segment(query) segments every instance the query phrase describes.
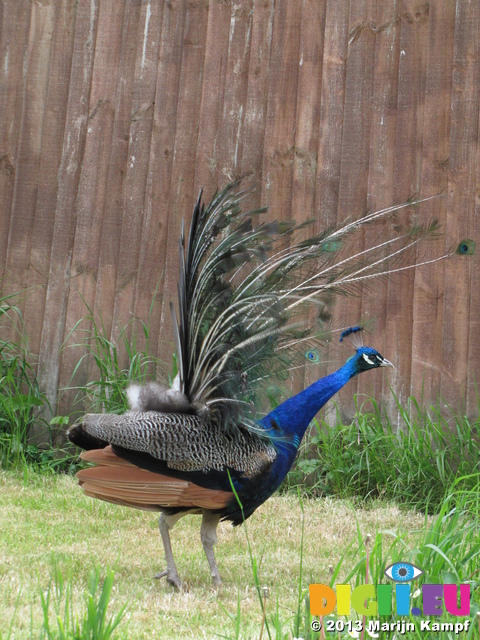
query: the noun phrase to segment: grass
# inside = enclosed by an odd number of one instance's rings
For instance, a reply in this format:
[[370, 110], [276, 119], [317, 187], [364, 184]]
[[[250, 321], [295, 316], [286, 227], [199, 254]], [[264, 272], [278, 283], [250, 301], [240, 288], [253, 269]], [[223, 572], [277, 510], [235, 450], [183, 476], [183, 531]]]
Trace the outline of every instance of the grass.
[[[81, 604], [91, 571], [96, 567], [112, 567], [115, 576], [109, 609], [114, 616], [127, 604], [128, 638], [213, 638], [217, 633], [228, 637], [259, 638], [262, 616], [243, 527], [233, 528], [227, 523], [220, 525], [217, 557], [224, 584], [217, 593], [213, 590], [199, 535], [199, 517], [187, 516], [173, 530], [172, 541], [180, 575], [186, 581], [187, 589], [177, 594], [163, 581], [157, 581], [152, 577], [165, 563], [155, 515], [94, 501], [84, 496], [70, 476], [46, 476], [29, 471], [23, 479], [11, 472], [1, 472], [0, 513], [2, 524], [0, 558], [0, 629], [5, 630], [12, 624], [12, 638], [38, 637], [44, 621], [39, 593], [48, 588], [57, 571], [71, 578], [71, 600]], [[331, 576], [329, 565], [336, 566], [346, 548], [357, 540], [359, 531], [375, 535], [384, 530], [393, 531], [385, 537], [392, 540], [399, 532], [412, 550], [423, 534], [426, 522], [422, 515], [410, 512], [401, 513], [396, 506], [380, 504], [370, 509], [354, 509], [349, 501], [319, 499], [306, 501], [303, 506], [304, 516], [302, 594], [311, 582], [328, 582]], [[267, 614], [273, 636], [272, 618], [278, 609], [278, 623], [282, 624], [286, 637], [291, 637], [298, 604], [298, 581], [302, 532], [302, 511], [297, 496], [290, 495], [270, 499], [247, 523], [253, 554], [256, 560], [260, 585], [268, 587]], [[354, 564], [356, 548], [351, 547], [351, 560], [344, 557], [339, 575], [345, 577]]]
[[[84, 597], [84, 607], [80, 614], [76, 612], [72, 595], [74, 580], [70, 575], [68, 582], [64, 578], [62, 572], [55, 568], [53, 578], [45, 591], [40, 593], [40, 598], [43, 617], [43, 623], [39, 637], [44, 640], [109, 640], [124, 617], [126, 606], [121, 607], [117, 614], [108, 616], [108, 607], [112, 592], [114, 575], [113, 570], [107, 570], [101, 586], [100, 570], [96, 568], [91, 571]], [[33, 623], [30, 629], [30, 635], [34, 636]], [[52, 628], [52, 617], [56, 620]], [[124, 631], [123, 637], [128, 637]]]
[[[405, 538], [400, 535], [389, 539], [382, 533], [378, 533], [368, 541], [359, 532], [356, 553], [358, 561], [346, 576], [345, 581], [355, 586], [368, 583], [378, 584], [387, 582], [383, 574], [389, 563], [398, 562], [408, 562], [421, 568], [424, 573], [414, 583], [411, 606], [422, 607], [422, 602], [417, 590], [422, 584], [469, 584], [472, 597], [470, 615], [470, 619], [474, 621], [480, 610], [480, 541], [478, 534], [479, 498], [477, 494], [462, 491], [456, 496], [454, 490], [445, 500], [439, 513], [424, 530], [413, 546], [406, 544]], [[459, 619], [444, 612], [441, 618], [442, 622], [458, 622]], [[343, 563], [339, 563], [334, 571], [330, 586], [338, 582], [337, 576]], [[473, 625], [469, 633], [463, 636], [469, 638], [479, 637]], [[393, 614], [388, 621], [394, 622], [406, 619]], [[425, 637], [421, 632], [408, 635], [412, 638]], [[454, 636], [435, 634], [435, 638], [449, 638]], [[415, 622], [415, 616], [410, 615], [410, 620]]]
[[[213, 590], [199, 535], [199, 520], [195, 516], [183, 518], [171, 536], [180, 574], [187, 582], [181, 594], [151, 577], [165, 563], [154, 516], [86, 499], [70, 476], [51, 475], [54, 470], [74, 471], [73, 457], [48, 448], [42, 451], [28, 443], [28, 431], [45, 399], [38, 389], [24, 337], [20, 313], [9, 299], [0, 300], [0, 319], [20, 328], [18, 342], [0, 341], [0, 470], [1, 491], [0, 496], [0, 640], [15, 638], [106, 640], [110, 638], [267, 638], [271, 639], [348, 637], [341, 619], [330, 617], [339, 626], [334, 635], [310, 631], [308, 584], [349, 582], [353, 585], [383, 582], [386, 565], [396, 561], [409, 561], [425, 570], [418, 583], [469, 583], [473, 592], [472, 615], [478, 610], [480, 574], [478, 524], [480, 509], [480, 422], [437, 407], [424, 411], [412, 397], [406, 408], [397, 405], [402, 424], [394, 426], [373, 400], [373, 411], [364, 414], [360, 405], [351, 425], [316, 423], [304, 443], [296, 468], [290, 473], [282, 496], [272, 498], [256, 512], [246, 527], [220, 526], [217, 556], [224, 583], [218, 592]], [[148, 355], [149, 323], [128, 323], [115, 342], [106, 338], [103, 326], [90, 313], [83, 343], [99, 374], [78, 391], [94, 411], [122, 412], [126, 408], [124, 391], [129, 381], [151, 379], [159, 363]], [[69, 419], [59, 415], [50, 424], [64, 426]], [[419, 632], [401, 637], [430, 639], [429, 634]], [[461, 638], [478, 638], [477, 625]], [[311, 499], [301, 501], [291, 489], [297, 488]], [[431, 638], [454, 640], [447, 631]], [[144, 348], [138, 346], [139, 327]], [[430, 519], [414, 509], [435, 515]]]
[[[128, 407], [124, 390], [130, 382], [144, 382], [155, 378], [157, 369], [164, 366], [159, 359], [150, 355], [150, 319], [153, 311], [154, 297], [150, 309], [147, 322], [134, 318], [119, 330], [116, 340], [108, 338], [102, 319], [97, 319], [86, 303], [88, 314], [75, 325], [65, 340], [64, 348], [82, 347], [85, 353], [78, 362], [72, 374], [68, 389], [77, 389], [77, 397], [73, 404], [85, 406], [92, 412], [124, 413]], [[86, 385], [76, 387], [72, 384], [85, 359], [90, 359], [94, 366], [94, 372]], [[83, 342], [69, 344], [70, 336], [80, 332], [83, 336]], [[81, 328], [85, 323], [87, 328]]]
[[[60, 428], [67, 428], [70, 422], [70, 416], [55, 416], [48, 424], [42, 417], [42, 408], [48, 405], [45, 395], [40, 391], [33, 364], [34, 358], [29, 352], [27, 339], [20, 310], [12, 301], [19, 296], [12, 295], [0, 298], [0, 329], [7, 335], [17, 336], [15, 340], [0, 340], [0, 467], [22, 469], [26, 463], [40, 470], [50, 472], [74, 472], [77, 466], [76, 457], [71, 450], [54, 448], [52, 434]], [[107, 339], [103, 322], [94, 318], [92, 311], [88, 308], [89, 314], [75, 325], [69, 335], [82, 330], [84, 340], [81, 344], [85, 349], [85, 353], [79, 361], [72, 375], [73, 380], [86, 357], [91, 358], [98, 372], [97, 376], [83, 387], [78, 387], [77, 400], [83, 402], [92, 411], [124, 412], [127, 408], [125, 389], [130, 381], [143, 382], [154, 377], [160, 361], [148, 355], [150, 333], [149, 324], [135, 318], [121, 329], [116, 341]], [[29, 436], [34, 424], [43, 428], [45, 442], [40, 447], [32, 443]], [[86, 322], [90, 328], [80, 329], [81, 322]], [[143, 348], [139, 347], [139, 333], [144, 344]]]
[[378, 497], [403, 503], [410, 507], [435, 513], [440, 509], [450, 486], [460, 477], [464, 478], [462, 485], [463, 490], [480, 492], [480, 417], [473, 420], [455, 413], [447, 406], [425, 409], [412, 397], [405, 409], [397, 402], [401, 421], [399, 425], [393, 425], [374, 400], [369, 397], [368, 402], [374, 409], [365, 413], [359, 405], [353, 421], [348, 426], [339, 421], [331, 427], [323, 421], [317, 422], [304, 442], [296, 468], [289, 476], [289, 486], [305, 483], [307, 475], [312, 495], [333, 495], [364, 500]]
[[[31, 362], [32, 357], [28, 350], [28, 346], [20, 310], [13, 302], [17, 296], [0, 297], [0, 332], [16, 336], [16, 340], [8, 340], [0, 339], [0, 465], [4, 467], [11, 466], [22, 466], [26, 461], [33, 462], [40, 453], [37, 448], [27, 442], [29, 430], [34, 421], [42, 421], [37, 414], [36, 410], [46, 404], [46, 398], [40, 391]], [[48, 431], [48, 425], [43, 421], [44, 428]]]
[[[477, 498], [472, 494], [462, 494], [461, 507], [452, 508], [453, 497], [446, 501], [440, 514], [434, 518], [379, 502], [360, 508], [345, 500], [322, 498], [301, 501], [292, 494], [274, 497], [257, 510], [245, 527], [232, 528], [227, 522], [220, 525], [217, 558], [224, 583], [217, 592], [213, 588], [200, 540], [198, 515], [184, 517], [172, 532], [172, 541], [180, 575], [186, 583], [184, 591], [176, 592], [163, 581], [154, 580], [153, 574], [165, 566], [156, 515], [91, 500], [83, 495], [73, 478], [27, 472], [23, 478], [12, 472], [1, 472], [0, 511], [3, 532], [0, 541], [0, 628], [7, 638], [62, 638], [57, 634], [58, 612], [62, 621], [83, 620], [89, 594], [98, 612], [101, 577], [109, 575], [108, 566], [115, 572], [105, 620], [116, 620], [127, 611], [111, 638], [260, 638], [263, 616], [252, 565], [252, 557], [260, 587], [267, 587], [265, 639], [323, 638], [309, 631], [310, 619], [306, 597], [309, 583], [336, 584], [349, 581], [354, 586], [368, 582], [386, 582], [382, 572], [392, 561], [411, 561], [426, 572], [419, 582], [470, 582], [475, 601], [472, 616], [478, 608], [480, 571]], [[50, 636], [44, 636], [45, 611], [40, 594], [50, 592]], [[87, 588], [93, 572], [97, 577], [97, 597]], [[63, 599], [58, 596], [58, 576], [64, 576]], [[459, 637], [478, 638], [474, 626], [471, 634]], [[449, 636], [436, 633], [433, 637], [447, 640]]]

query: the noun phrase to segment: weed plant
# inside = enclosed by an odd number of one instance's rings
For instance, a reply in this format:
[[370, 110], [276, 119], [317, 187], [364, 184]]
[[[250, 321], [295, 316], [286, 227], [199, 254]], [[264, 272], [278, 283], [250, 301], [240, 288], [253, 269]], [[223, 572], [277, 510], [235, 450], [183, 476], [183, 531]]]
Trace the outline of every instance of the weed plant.
[[406, 409], [396, 400], [401, 422], [395, 426], [381, 411], [374, 399], [368, 399], [374, 409], [365, 414], [356, 397], [357, 411], [353, 421], [346, 426], [339, 419], [332, 428], [324, 421], [316, 421], [304, 443], [301, 455], [288, 479], [288, 486], [303, 485], [307, 477], [313, 495], [332, 495], [363, 500], [379, 497], [399, 502], [422, 511], [437, 513], [443, 503], [447, 491], [457, 478], [462, 478], [462, 490], [478, 491], [480, 472], [480, 418], [472, 420], [447, 408], [433, 407], [428, 410], [422, 408], [414, 398], [409, 398]]
[[[18, 337], [17, 341], [0, 339], [0, 466], [4, 467], [13, 466], [20, 466], [26, 462], [31, 462], [37, 459], [39, 452], [37, 448], [28, 444], [28, 436], [30, 428], [34, 421], [42, 421], [35, 410], [47, 403], [45, 396], [40, 392], [34, 371], [29, 361], [30, 357], [21, 313], [17, 306], [11, 303], [13, 296], [8, 296], [0, 299], [0, 331], [15, 332]], [[43, 421], [47, 431], [49, 426]]]
[[[84, 590], [91, 567], [115, 567], [115, 588], [112, 592], [107, 620], [128, 601], [128, 637], [137, 640], [148, 638], [260, 638], [265, 611], [262, 640], [296, 638], [323, 640], [322, 635], [310, 632], [308, 589], [310, 583], [338, 584], [348, 581], [353, 587], [367, 581], [366, 569], [368, 565], [368, 582], [387, 582], [381, 571], [395, 560], [410, 560], [427, 573], [420, 579], [435, 582], [438, 576], [448, 577], [448, 570], [462, 582], [471, 581], [474, 601], [478, 603], [478, 587], [473, 591], [480, 575], [475, 520], [479, 506], [475, 493], [462, 494], [460, 481], [437, 519], [377, 502], [368, 506], [331, 498], [304, 500], [301, 509], [297, 495], [273, 496], [247, 521], [248, 542], [244, 527], [233, 528], [225, 522], [220, 525], [217, 554], [224, 582], [219, 590], [212, 591], [211, 580], [200, 539], [198, 516], [187, 516], [178, 523], [172, 540], [180, 574], [188, 581], [185, 591], [175, 592], [163, 581], [156, 581], [152, 576], [165, 563], [154, 514], [103, 503], [85, 496], [70, 476], [39, 474], [30, 469], [28, 479], [11, 472], [0, 472], [0, 513], [2, 524], [0, 563], [0, 629], [16, 638], [38, 638], [45, 619], [38, 588], [45, 590], [51, 581], [49, 624], [51, 633], [57, 633], [54, 567], [60, 567], [74, 599], [74, 612], [81, 620], [84, 610]], [[64, 599], [57, 613], [65, 620]], [[381, 640], [393, 640], [394, 634], [381, 634]], [[418, 578], [411, 587], [414, 593], [420, 583]], [[366, 533], [371, 532], [370, 544], [365, 544]], [[124, 622], [114, 632], [124, 632]]]
[[[55, 571], [54, 578], [45, 592], [41, 594], [41, 603], [44, 620], [40, 640], [109, 640], [114, 636], [114, 632], [122, 620], [125, 614], [126, 604], [121, 608], [117, 614], [108, 617], [107, 612], [112, 592], [114, 575], [112, 569], [107, 571], [101, 587], [100, 586], [100, 570], [96, 567], [90, 574], [81, 615], [75, 613], [72, 592], [72, 579], [66, 583], [60, 570]], [[122, 637], [127, 637], [124, 633]]]
[[[353, 590], [358, 585], [388, 583], [385, 573], [386, 567], [397, 562], [408, 562], [422, 568], [423, 572], [411, 585], [411, 607], [422, 608], [421, 587], [423, 583], [450, 584], [469, 584], [471, 597], [469, 618], [471, 623], [468, 631], [460, 636], [466, 640], [472, 640], [479, 637], [478, 616], [480, 609], [480, 539], [478, 535], [479, 493], [459, 490], [456, 482], [430, 527], [426, 526], [423, 534], [413, 549], [406, 543], [405, 536], [386, 530], [364, 536], [357, 523], [357, 540], [346, 547], [339, 562], [330, 568], [329, 587], [334, 588], [336, 583], [349, 584]], [[361, 620], [364, 632], [355, 633], [353, 625], [350, 629], [348, 622], [359, 618], [352, 610], [352, 615], [344, 617], [333, 614], [319, 620], [322, 627], [320, 633], [312, 628], [308, 588], [302, 583], [303, 535], [299, 558], [297, 611], [286, 615], [284, 606], [279, 601], [262, 605], [263, 619], [267, 610], [266, 634], [270, 640], [288, 640], [295, 638], [303, 640], [379, 637], [368, 632], [368, 619]], [[381, 622], [396, 623], [413, 622], [416, 629], [399, 635], [383, 633], [380, 637], [407, 638], [414, 640], [453, 640], [460, 637], [451, 631], [429, 633], [421, 630], [417, 616], [398, 616], [393, 605], [391, 616], [381, 616]], [[236, 640], [243, 638], [239, 606], [236, 615], [228, 615], [234, 626], [234, 635], [221, 637]], [[437, 621], [451, 623], [466, 620], [457, 618], [444, 611]], [[252, 571], [256, 585], [258, 580], [256, 558], [251, 555]]]
[[[39, 593], [43, 619], [40, 635], [36, 636], [32, 624], [30, 626], [30, 638], [37, 637], [41, 640], [109, 640], [115, 638], [127, 638], [126, 629], [119, 635], [115, 631], [124, 618], [127, 605], [122, 606], [116, 614], [107, 615], [113, 588], [114, 572], [108, 569], [101, 585], [100, 569], [96, 567], [90, 573], [87, 588], [83, 595], [83, 602], [77, 602], [73, 595], [74, 589], [74, 579], [70, 576], [66, 581], [61, 571], [56, 567], [48, 587]], [[10, 640], [15, 621], [16, 611], [15, 611], [8, 630], [4, 630], [5, 636], [0, 629], [0, 640]]]
[[[70, 332], [65, 342], [66, 345], [74, 331], [82, 332], [84, 337], [82, 342], [69, 345], [71, 347], [81, 347], [86, 351], [78, 362], [73, 372], [68, 388], [78, 390], [74, 404], [82, 403], [92, 412], [122, 413], [128, 409], [125, 390], [130, 382], [144, 382], [154, 378], [161, 361], [149, 354], [150, 348], [150, 319], [153, 309], [153, 300], [147, 322], [135, 318], [121, 328], [117, 339], [109, 339], [102, 318], [97, 319], [91, 309], [86, 305], [89, 313], [77, 323]], [[71, 384], [76, 377], [86, 359], [91, 359], [95, 365], [93, 377], [83, 386], [75, 386]], [[139, 346], [139, 334], [143, 336], [143, 347]], [[83, 329], [79, 326], [86, 322], [90, 328]]]
[[[478, 505], [479, 494], [475, 492], [457, 492], [454, 486], [452, 491], [444, 501], [437, 516], [430, 527], [425, 527], [425, 532], [415, 548], [409, 549], [405, 543], [403, 537], [387, 531], [381, 532], [371, 539], [363, 539], [359, 529], [355, 556], [358, 560], [343, 581], [348, 582], [355, 586], [369, 582], [375, 584], [386, 582], [385, 571], [388, 565], [397, 562], [408, 562], [422, 568], [423, 574], [413, 582], [411, 606], [421, 607], [418, 590], [423, 583], [452, 584], [469, 584], [471, 596], [470, 614], [473, 620], [480, 609], [479, 589], [480, 585], [480, 540], [478, 536]], [[334, 585], [343, 564], [343, 558], [334, 569], [329, 586]], [[441, 621], [456, 621], [452, 616], [444, 614]], [[394, 622], [399, 619], [393, 613], [390, 622]], [[471, 637], [474, 630], [472, 625], [472, 632], [466, 637]]]
[[[378, 584], [387, 582], [384, 570], [391, 564], [397, 562], [409, 562], [421, 568], [424, 573], [411, 585], [411, 607], [422, 607], [420, 588], [424, 583], [449, 584], [469, 584], [471, 597], [470, 610], [471, 629], [462, 637], [469, 639], [478, 637], [475, 620], [480, 608], [479, 588], [480, 584], [480, 541], [478, 534], [479, 492], [457, 491], [455, 486], [444, 501], [432, 525], [426, 528], [422, 537], [413, 549], [407, 547], [402, 536], [386, 531], [377, 533], [372, 539], [363, 538], [359, 529], [355, 556], [358, 560], [342, 582], [351, 583], [352, 587], [368, 583]], [[453, 632], [437, 632], [430, 634], [420, 631], [417, 617], [411, 614], [407, 621], [415, 623], [415, 632], [408, 632], [407, 637], [427, 640], [453, 640], [455, 636]], [[343, 564], [343, 558], [333, 570], [330, 586], [334, 586]], [[444, 611], [438, 621], [456, 623], [460, 620]], [[382, 618], [382, 622], [400, 622], [406, 618], [395, 615], [395, 606], [389, 618]]]

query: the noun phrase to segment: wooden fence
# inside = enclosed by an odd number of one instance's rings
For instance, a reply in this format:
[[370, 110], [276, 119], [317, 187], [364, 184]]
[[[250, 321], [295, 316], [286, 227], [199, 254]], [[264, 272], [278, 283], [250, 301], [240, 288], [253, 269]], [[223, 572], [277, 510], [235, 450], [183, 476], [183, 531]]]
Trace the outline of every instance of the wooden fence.
[[[57, 392], [70, 384], [83, 385], [95, 372], [91, 359], [83, 360], [72, 383], [71, 376], [84, 351], [80, 327], [64, 342], [77, 322], [91, 310], [102, 319], [107, 337], [118, 338], [119, 329], [135, 317], [150, 319], [151, 350], [168, 359], [172, 349], [167, 307], [176, 290], [177, 239], [182, 216], [188, 218], [200, 186], [208, 195], [243, 173], [260, 186], [251, 204], [268, 204], [274, 218], [317, 218], [321, 227], [333, 224], [347, 216], [399, 202], [415, 194], [425, 197], [442, 192], [444, 196], [421, 206], [421, 217], [439, 219], [444, 235], [435, 243], [429, 243], [418, 253], [427, 260], [464, 239], [478, 240], [480, 193], [478, 129], [480, 96], [480, 4], [475, 0], [238, 0], [4, 0], [0, 5], [0, 266], [4, 272], [3, 293], [28, 290], [20, 304], [33, 353], [38, 354], [38, 376], [55, 412], [69, 413], [75, 392]], [[334, 316], [351, 325], [362, 316], [377, 318], [377, 328], [369, 341], [397, 366], [390, 374], [375, 373], [358, 381], [358, 391], [371, 394], [395, 411], [389, 384], [403, 403], [410, 394], [434, 403], [439, 395], [459, 409], [474, 412], [477, 407], [475, 382], [480, 353], [480, 302], [478, 252], [407, 272], [404, 276], [377, 284], [360, 298], [339, 300]], [[325, 352], [330, 370], [351, 354], [333, 345]], [[354, 385], [340, 395], [341, 402], [351, 408]], [[325, 363], [305, 373], [307, 380], [326, 371]]]

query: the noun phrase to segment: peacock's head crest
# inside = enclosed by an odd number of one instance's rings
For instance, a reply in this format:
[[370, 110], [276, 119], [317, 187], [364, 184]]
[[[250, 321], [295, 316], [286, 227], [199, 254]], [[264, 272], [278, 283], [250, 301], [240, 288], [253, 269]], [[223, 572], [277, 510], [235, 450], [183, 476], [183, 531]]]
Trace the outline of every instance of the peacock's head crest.
[[358, 340], [358, 339], [362, 340], [361, 339], [363, 328], [362, 326], [354, 326], [342, 331], [339, 341], [341, 343], [344, 339], [348, 338], [352, 341], [354, 338]]

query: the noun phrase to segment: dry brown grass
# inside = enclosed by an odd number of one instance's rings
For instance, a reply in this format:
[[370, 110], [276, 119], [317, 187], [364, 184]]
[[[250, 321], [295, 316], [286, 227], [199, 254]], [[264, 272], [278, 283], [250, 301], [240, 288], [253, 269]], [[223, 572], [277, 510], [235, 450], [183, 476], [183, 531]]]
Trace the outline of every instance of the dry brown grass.
[[[223, 583], [217, 593], [213, 590], [199, 535], [199, 516], [187, 516], [173, 529], [172, 542], [179, 572], [185, 583], [185, 589], [178, 594], [163, 580], [157, 581], [152, 576], [164, 566], [163, 552], [155, 514], [131, 510], [85, 498], [71, 477], [49, 477], [30, 474], [26, 480], [9, 473], [1, 473], [0, 514], [1, 521], [0, 548], [0, 628], [4, 634], [9, 627], [18, 600], [14, 621], [14, 638], [30, 638], [31, 620], [37, 638], [42, 618], [39, 593], [47, 588], [56, 566], [65, 577], [71, 576], [75, 599], [80, 606], [88, 575], [94, 565], [115, 570], [114, 590], [110, 606], [112, 613], [129, 601], [128, 638], [214, 638], [216, 634], [233, 635], [233, 625], [226, 612], [235, 616], [240, 598], [242, 637], [258, 638], [261, 624], [261, 612], [255, 587], [244, 527], [233, 528], [227, 523], [220, 524], [216, 552]], [[303, 588], [312, 582], [328, 582], [328, 566], [337, 564], [347, 546], [357, 539], [357, 522], [363, 534], [386, 530], [402, 533], [423, 529], [425, 523], [423, 515], [401, 511], [395, 506], [379, 505], [368, 510], [354, 508], [349, 502], [329, 499], [317, 499], [304, 501], [305, 526], [303, 562]], [[259, 581], [270, 589], [269, 609], [272, 613], [279, 601], [286, 621], [296, 607], [300, 557], [302, 513], [298, 498], [287, 495], [272, 498], [260, 508], [247, 523], [249, 537], [259, 566]]]

